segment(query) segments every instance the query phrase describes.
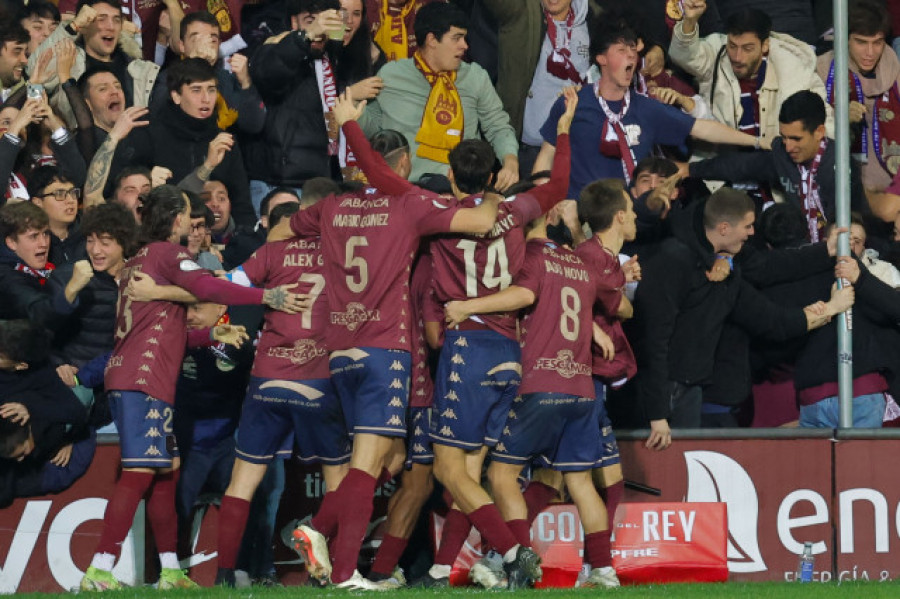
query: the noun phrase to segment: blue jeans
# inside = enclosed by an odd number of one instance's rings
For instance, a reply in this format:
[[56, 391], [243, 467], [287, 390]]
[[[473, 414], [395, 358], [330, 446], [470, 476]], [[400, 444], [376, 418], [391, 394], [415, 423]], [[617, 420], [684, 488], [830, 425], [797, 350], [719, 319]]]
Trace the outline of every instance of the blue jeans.
[[[826, 397], [815, 404], [800, 407], [799, 426], [807, 428], [838, 428], [840, 409], [838, 396]], [[886, 401], [884, 393], [876, 393], [853, 397], [852, 401], [853, 421], [854, 428], [881, 428], [885, 410]]]

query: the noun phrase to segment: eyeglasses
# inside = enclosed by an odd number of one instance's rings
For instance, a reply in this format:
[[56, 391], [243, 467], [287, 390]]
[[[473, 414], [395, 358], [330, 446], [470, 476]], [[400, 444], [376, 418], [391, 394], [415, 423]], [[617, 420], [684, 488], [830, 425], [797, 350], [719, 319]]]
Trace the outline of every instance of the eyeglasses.
[[40, 197], [45, 198], [52, 197], [56, 200], [61, 202], [66, 200], [67, 196], [77, 201], [81, 196], [81, 189], [77, 188], [71, 188], [69, 189], [58, 189], [46, 194], [41, 195]]
[[197, 232], [204, 231], [207, 229], [207, 225], [204, 223], [199, 223], [197, 224], [191, 224], [191, 231], [193, 232]]

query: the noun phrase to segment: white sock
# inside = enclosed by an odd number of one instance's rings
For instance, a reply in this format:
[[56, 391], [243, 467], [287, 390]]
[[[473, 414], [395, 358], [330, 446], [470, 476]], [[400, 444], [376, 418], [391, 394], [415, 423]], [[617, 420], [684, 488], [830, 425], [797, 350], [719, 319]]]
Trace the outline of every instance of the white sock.
[[162, 569], [180, 569], [180, 564], [176, 552], [164, 552], [159, 554], [160, 562]]
[[448, 565], [434, 564], [429, 571], [429, 575], [433, 578], [437, 579], [449, 577], [452, 569], [452, 565]]
[[514, 561], [516, 557], [517, 552], [520, 546], [521, 545], [517, 544], [507, 551], [503, 557], [503, 563], [510, 563]]
[[95, 568], [109, 572], [112, 570], [115, 562], [115, 555], [108, 553], [96, 553], [92, 559], [91, 564]]

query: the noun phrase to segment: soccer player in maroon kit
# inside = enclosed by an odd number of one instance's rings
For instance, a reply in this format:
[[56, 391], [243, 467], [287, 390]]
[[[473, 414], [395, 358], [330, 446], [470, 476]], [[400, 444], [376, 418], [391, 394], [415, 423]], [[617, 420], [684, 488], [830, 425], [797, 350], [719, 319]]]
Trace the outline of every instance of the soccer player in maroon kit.
[[[355, 121], [363, 111], [364, 103], [356, 108], [345, 93], [333, 110], [366, 176], [375, 187], [328, 198], [292, 217], [291, 228], [299, 236], [321, 235], [328, 283], [330, 369], [354, 443], [349, 472], [335, 492], [326, 495], [310, 526], [302, 525], [295, 530], [296, 548], [303, 554], [311, 575], [346, 588], [377, 588], [376, 584], [363, 578], [356, 570], [357, 556], [373, 509], [372, 502], [377, 481], [396, 437], [406, 437], [405, 413], [408, 401], [410, 368], [410, 317], [409, 282], [412, 263], [422, 237], [439, 233], [458, 232], [488, 233], [496, 220], [499, 197], [493, 196], [476, 208], [460, 208], [441, 196], [417, 188], [395, 195], [377, 182], [389, 178], [405, 182], [409, 167], [405, 161], [394, 177], [381, 157], [374, 153]], [[333, 537], [334, 566], [332, 571], [325, 537]]]
[[[560, 471], [579, 512], [585, 532], [585, 557], [592, 569], [590, 584], [602, 574], [609, 575], [610, 554], [607, 512], [593, 484], [591, 473], [600, 453], [600, 433], [598, 425], [598, 406], [592, 381], [591, 330], [592, 308], [604, 291], [602, 278], [594, 266], [585, 262], [574, 252], [547, 239], [545, 216], [532, 223], [528, 236], [525, 261], [512, 286], [491, 296], [446, 304], [448, 326], [455, 326], [473, 315], [527, 308], [522, 319], [522, 382], [499, 441], [492, 452], [488, 475], [498, 506], [521, 544], [529, 542], [528, 508], [517, 479], [523, 467], [537, 457], [547, 467]], [[512, 589], [516, 584], [511, 573], [508, 583]], [[629, 209], [631, 221], [635, 213]]]
[[347, 470], [346, 465], [350, 458], [350, 443], [344, 425], [340, 404], [329, 376], [328, 353], [325, 341], [328, 312], [324, 261], [319, 237], [305, 237], [269, 242], [258, 249], [242, 266], [243, 272], [254, 286], [298, 284], [298, 289], [312, 300], [309, 309], [300, 314], [267, 311], [251, 374], [251, 379], [241, 416], [232, 478], [221, 503], [218, 532], [219, 567], [215, 583], [233, 587], [235, 566], [253, 495], [264, 477], [268, 464], [285, 449], [289, 458], [292, 444], [301, 463], [321, 463], [326, 491], [335, 491]]
[[[166, 301], [136, 302], [122, 295], [117, 310], [116, 342], [106, 369], [105, 382], [120, 438], [122, 473], [105, 513], [103, 531], [93, 560], [81, 583], [82, 590], [107, 590], [121, 587], [111, 571], [132, 522], [138, 503], [149, 489], [147, 510], [161, 562], [160, 589], [185, 588], [196, 586], [181, 570], [176, 553], [176, 524], [174, 499], [178, 458], [172, 427], [175, 387], [186, 344], [199, 345], [210, 340], [209, 329], [187, 332], [184, 305]], [[178, 242], [190, 232], [190, 204], [183, 192], [173, 186], [164, 185], [152, 190], [142, 209], [141, 237], [146, 244], [126, 265], [120, 278], [120, 294], [137, 274], [149, 275], [157, 284], [181, 287], [202, 301], [233, 304], [264, 304], [283, 311], [297, 311], [303, 307], [300, 297], [283, 287], [264, 290], [246, 288], [218, 279], [195, 263]], [[247, 336], [241, 328], [230, 328], [222, 341], [236, 342]]]
[[[431, 436], [434, 444], [436, 476], [453, 496], [454, 504], [445, 521], [441, 543], [431, 570], [418, 583], [431, 587], [448, 585], [451, 568], [473, 525], [502, 554], [506, 554], [524, 537], [510, 530], [481, 484], [482, 465], [488, 449], [496, 444], [517, 391], [521, 371], [515, 312], [501, 312], [469, 319], [446, 331], [437, 371]], [[550, 182], [501, 202], [496, 225], [488, 235], [442, 237], [432, 243], [435, 297], [439, 303], [485, 296], [507, 287], [522, 265], [525, 253], [524, 227], [565, 197], [569, 172], [568, 131], [578, 100], [574, 87], [566, 90], [566, 111], [559, 119], [557, 130], [560, 140]], [[467, 139], [451, 151], [451, 179], [454, 193], [462, 206], [476, 206], [485, 187], [489, 184], [494, 157], [488, 144]], [[473, 568], [471, 575], [480, 584], [491, 586], [497, 583], [478, 579], [479, 568]]]

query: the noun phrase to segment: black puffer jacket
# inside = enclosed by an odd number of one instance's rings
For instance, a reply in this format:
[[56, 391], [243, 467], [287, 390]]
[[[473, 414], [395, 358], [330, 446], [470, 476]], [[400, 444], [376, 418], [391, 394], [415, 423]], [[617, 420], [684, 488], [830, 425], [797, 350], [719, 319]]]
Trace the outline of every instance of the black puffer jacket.
[[56, 364], [71, 364], [79, 368], [96, 357], [113, 350], [118, 286], [113, 277], [104, 272], [95, 272], [90, 282], [79, 292], [74, 305], [69, 304], [65, 298], [64, 289], [72, 277], [74, 265], [69, 264], [58, 268], [50, 279], [49, 284], [55, 310], [66, 318], [56, 331], [53, 347], [53, 359]]
[[47, 283], [34, 276], [16, 270], [16, 266], [20, 261], [16, 254], [7, 248], [5, 244], [0, 244], [0, 319], [28, 319], [37, 324], [52, 329], [60, 322], [51, 305], [51, 297], [46, 287]]
[[263, 44], [250, 60], [250, 74], [267, 108], [266, 122], [262, 133], [246, 138], [248, 143], [244, 149], [247, 160], [247, 168], [250, 179], [261, 180], [273, 185], [299, 186], [312, 177], [331, 177], [331, 162], [327, 151], [328, 139], [317, 80], [309, 42], [297, 32], [290, 32], [276, 44]]

